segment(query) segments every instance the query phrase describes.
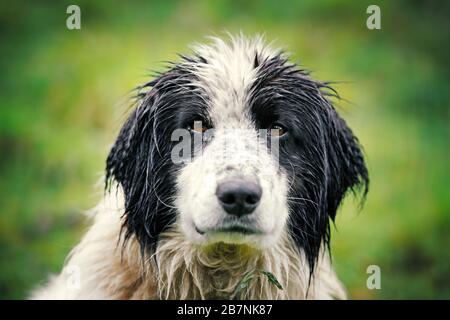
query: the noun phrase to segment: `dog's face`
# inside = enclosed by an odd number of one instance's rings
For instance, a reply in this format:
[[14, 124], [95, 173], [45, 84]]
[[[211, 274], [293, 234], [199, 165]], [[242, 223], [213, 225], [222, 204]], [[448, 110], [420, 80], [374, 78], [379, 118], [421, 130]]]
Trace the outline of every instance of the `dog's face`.
[[346, 191], [362, 184], [367, 189], [368, 175], [358, 143], [350, 130], [336, 112], [327, 97], [334, 92], [325, 84], [312, 80], [308, 74], [287, 61], [285, 57], [264, 47], [260, 39], [248, 40], [236, 38], [229, 44], [217, 39], [211, 46], [198, 46], [193, 57], [187, 57], [153, 81], [143, 86], [138, 105], [123, 127], [107, 161], [107, 178], [112, 177], [120, 183], [125, 193], [127, 235], [135, 235], [145, 249], [153, 250], [161, 234], [176, 224], [189, 241], [201, 245], [217, 242], [242, 243], [262, 248], [274, 245], [284, 233], [290, 236], [300, 249], [304, 251], [311, 265], [315, 262], [321, 246], [329, 241], [329, 220], [334, 218], [337, 209]]
[[[257, 117], [261, 115], [260, 110], [247, 110], [246, 104], [251, 98], [244, 96], [248, 93], [242, 92], [242, 98], [223, 93], [221, 103], [211, 101], [211, 107], [205, 111], [210, 120], [204, 120], [200, 123], [211, 123], [213, 130], [202, 127], [197, 131], [191, 129], [192, 135], [199, 135], [204, 129], [203, 142], [198, 148], [194, 148], [193, 159], [181, 167], [176, 181], [177, 191], [175, 205], [179, 211], [180, 225], [186, 237], [195, 243], [206, 244], [213, 242], [247, 243], [261, 248], [275, 243], [284, 229], [288, 215], [287, 197], [288, 193], [288, 173], [279, 166], [277, 153], [279, 142], [287, 137], [288, 133], [275, 124], [280, 118], [273, 114], [271, 128], [267, 129], [257, 122]], [[231, 106], [221, 112], [222, 105]]]

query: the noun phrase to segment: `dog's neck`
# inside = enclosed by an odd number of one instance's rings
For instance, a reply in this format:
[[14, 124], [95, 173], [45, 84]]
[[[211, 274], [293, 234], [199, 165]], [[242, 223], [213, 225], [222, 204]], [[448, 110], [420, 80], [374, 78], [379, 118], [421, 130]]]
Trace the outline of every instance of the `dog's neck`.
[[[236, 245], [219, 243], [205, 247], [196, 246], [185, 240], [180, 232], [173, 231], [165, 236], [159, 244], [154, 257], [151, 262], [159, 298], [166, 299], [272, 299], [305, 298], [309, 277], [309, 269], [300, 255], [294, 248], [287, 239], [282, 239], [279, 244], [265, 250], [258, 250], [245, 245]], [[260, 271], [267, 271], [273, 274], [284, 289], [280, 289]], [[236, 289], [246, 275], [253, 277], [241, 291]]]

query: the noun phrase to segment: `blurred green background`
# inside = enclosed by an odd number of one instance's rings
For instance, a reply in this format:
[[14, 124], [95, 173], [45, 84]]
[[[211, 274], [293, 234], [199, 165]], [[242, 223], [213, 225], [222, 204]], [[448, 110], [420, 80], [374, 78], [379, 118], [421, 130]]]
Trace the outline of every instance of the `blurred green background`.
[[[360, 213], [354, 200], [348, 198], [338, 216], [333, 236], [334, 264], [352, 299], [426, 298], [450, 298], [450, 206], [448, 161], [450, 81], [449, 80], [449, 1], [228, 1], [129, 1], [125, 2], [63, 1], [1, 1], [0, 6], [0, 204], [0, 298], [23, 298], [51, 272], [59, 271], [67, 254], [80, 238], [88, 225], [80, 213], [96, 204], [103, 194], [98, 182], [102, 176], [107, 154], [127, 111], [129, 90], [148, 79], [149, 70], [161, 70], [166, 60], [177, 59], [176, 52], [189, 52], [187, 46], [194, 41], [204, 41], [206, 35], [222, 35], [224, 30], [251, 35], [264, 32], [268, 39], [294, 53], [293, 59], [313, 71], [313, 76], [322, 80], [343, 81], [335, 87], [348, 102], [339, 102], [339, 109], [364, 146], [371, 178], [371, 188], [364, 208]], [[366, 8], [370, 3], [381, 6], [382, 29], [371, 31], [366, 28]], [[81, 30], [68, 31], [66, 27], [66, 8], [70, 3], [81, 6]], [[381, 290], [368, 290], [366, 268], [373, 264], [380, 266], [382, 275]]]

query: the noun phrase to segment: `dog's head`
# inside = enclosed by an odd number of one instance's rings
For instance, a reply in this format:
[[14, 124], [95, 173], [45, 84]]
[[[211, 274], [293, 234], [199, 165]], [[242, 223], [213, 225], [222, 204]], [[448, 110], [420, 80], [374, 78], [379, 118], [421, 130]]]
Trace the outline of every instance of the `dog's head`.
[[141, 88], [137, 107], [128, 118], [107, 160], [107, 178], [116, 180], [122, 187], [125, 195], [126, 217], [125, 229], [128, 236], [135, 235], [145, 250], [154, 250], [162, 233], [175, 225], [188, 240], [201, 246], [216, 242], [241, 243], [262, 248], [274, 245], [284, 234], [289, 235], [313, 266], [322, 244], [329, 244], [329, 221], [334, 219], [337, 210], [346, 192], [360, 186], [367, 192], [368, 174], [358, 142], [342, 118], [338, 115], [327, 97], [335, 93], [328, 85], [311, 79], [306, 71], [289, 62], [283, 53], [270, 50], [260, 39], [248, 40], [238, 36], [227, 43], [215, 38], [211, 45], [195, 47], [193, 56], [182, 56], [182, 60]]

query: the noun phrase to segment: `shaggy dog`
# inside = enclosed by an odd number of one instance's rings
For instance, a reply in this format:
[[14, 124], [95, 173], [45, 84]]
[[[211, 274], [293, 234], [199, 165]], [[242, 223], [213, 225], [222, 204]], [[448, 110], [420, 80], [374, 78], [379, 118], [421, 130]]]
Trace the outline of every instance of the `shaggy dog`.
[[[251, 40], [239, 35], [225, 42], [214, 37], [209, 45], [195, 45], [192, 56], [184, 56], [157, 77], [139, 88], [136, 106], [124, 125], [107, 159], [105, 197], [94, 211], [92, 226], [81, 242], [71, 253], [61, 274], [52, 278], [47, 285], [35, 291], [32, 298], [41, 299], [305, 299], [344, 299], [347, 295], [331, 267], [329, 256], [330, 224], [347, 191], [361, 189], [364, 196], [367, 192], [368, 174], [357, 139], [333, 107], [329, 98], [338, 96], [329, 85], [312, 79], [308, 72], [291, 63], [283, 52], [270, 49], [259, 36]], [[236, 290], [243, 277], [253, 277], [242, 290]], [[273, 284], [275, 277], [282, 289]]]

